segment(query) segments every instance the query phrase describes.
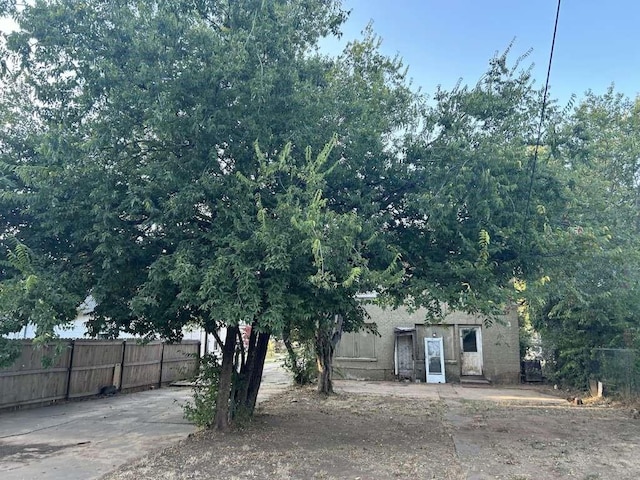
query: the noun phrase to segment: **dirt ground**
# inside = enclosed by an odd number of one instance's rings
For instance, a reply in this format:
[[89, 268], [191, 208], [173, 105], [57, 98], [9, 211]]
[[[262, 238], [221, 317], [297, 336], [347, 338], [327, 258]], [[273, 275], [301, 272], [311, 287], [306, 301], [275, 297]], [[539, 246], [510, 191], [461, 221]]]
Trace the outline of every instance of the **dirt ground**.
[[508, 479], [513, 480], [571, 478], [586, 480], [619, 480], [640, 478], [640, 420], [634, 419], [632, 411], [603, 402], [575, 406], [563, 399], [520, 389], [500, 389], [447, 386], [406, 385], [389, 383], [338, 382], [338, 395], [320, 399], [312, 389], [290, 389], [264, 402], [250, 423], [230, 433], [200, 432], [180, 443], [155, 453], [106, 476], [104, 480], [147, 479], [432, 479]]

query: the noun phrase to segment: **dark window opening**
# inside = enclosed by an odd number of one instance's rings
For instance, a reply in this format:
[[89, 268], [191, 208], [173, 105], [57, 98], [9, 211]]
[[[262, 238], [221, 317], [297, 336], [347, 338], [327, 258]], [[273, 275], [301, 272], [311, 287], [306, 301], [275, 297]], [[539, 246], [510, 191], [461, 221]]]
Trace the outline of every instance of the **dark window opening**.
[[463, 352], [468, 353], [478, 352], [477, 345], [477, 337], [475, 329], [462, 329], [462, 344]]

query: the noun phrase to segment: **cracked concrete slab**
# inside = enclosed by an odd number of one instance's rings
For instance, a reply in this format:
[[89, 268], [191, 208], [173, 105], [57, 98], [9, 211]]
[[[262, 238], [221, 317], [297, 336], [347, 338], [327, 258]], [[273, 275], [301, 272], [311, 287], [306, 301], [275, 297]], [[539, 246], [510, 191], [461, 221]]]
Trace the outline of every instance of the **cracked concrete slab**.
[[190, 389], [166, 388], [91, 400], [75, 402], [0, 414], [0, 477], [4, 480], [17, 480], [38, 478], [55, 480], [60, 479], [74, 480], [97, 478], [115, 468], [128, 459], [134, 458], [151, 449], [165, 446], [182, 438], [194, 431], [195, 427], [182, 418], [181, 404], [188, 399]]
[[[172, 387], [36, 408], [0, 413], [0, 479], [5, 480], [81, 480], [96, 479], [128, 461], [141, 456], [153, 450], [167, 446], [195, 431], [196, 427], [184, 419], [182, 406], [190, 397], [191, 389]], [[288, 376], [276, 363], [266, 364], [258, 402], [263, 400], [285, 388], [291, 383]]]

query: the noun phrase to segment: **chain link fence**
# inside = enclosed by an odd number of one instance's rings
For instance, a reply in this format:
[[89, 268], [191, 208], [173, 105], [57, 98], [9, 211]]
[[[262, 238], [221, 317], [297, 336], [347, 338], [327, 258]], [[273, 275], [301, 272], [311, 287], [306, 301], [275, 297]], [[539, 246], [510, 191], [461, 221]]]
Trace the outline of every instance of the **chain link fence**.
[[590, 377], [593, 383], [601, 382], [604, 390], [604, 394], [608, 396], [617, 396], [625, 399], [629, 399], [640, 396], [640, 357], [637, 350], [633, 349], [609, 348], [597, 348], [593, 350], [593, 359]]

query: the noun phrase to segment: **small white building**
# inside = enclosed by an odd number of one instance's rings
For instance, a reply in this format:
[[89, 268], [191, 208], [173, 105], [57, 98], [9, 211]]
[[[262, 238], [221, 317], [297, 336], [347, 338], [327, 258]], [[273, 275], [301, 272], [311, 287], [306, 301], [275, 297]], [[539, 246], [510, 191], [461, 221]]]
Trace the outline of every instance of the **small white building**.
[[[67, 325], [54, 327], [54, 333], [63, 339], [85, 339], [90, 338], [87, 332], [87, 328], [86, 324], [96, 305], [95, 300], [91, 297], [89, 297], [79, 306], [77, 318]], [[220, 347], [212, 334], [207, 335], [202, 327], [195, 326], [187, 326], [183, 328], [183, 339], [188, 340], [196, 340], [200, 341], [200, 355], [207, 353], [217, 353], [221, 351]], [[36, 326], [32, 324], [27, 324], [20, 331], [4, 335], [5, 338], [17, 340], [20, 339], [31, 339], [35, 337], [36, 330]], [[120, 332], [117, 339], [133, 339], [137, 338], [135, 335], [123, 332]], [[225, 328], [220, 333], [224, 338], [225, 332]]]

